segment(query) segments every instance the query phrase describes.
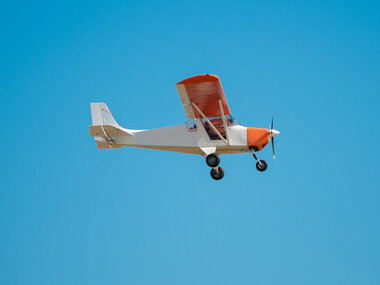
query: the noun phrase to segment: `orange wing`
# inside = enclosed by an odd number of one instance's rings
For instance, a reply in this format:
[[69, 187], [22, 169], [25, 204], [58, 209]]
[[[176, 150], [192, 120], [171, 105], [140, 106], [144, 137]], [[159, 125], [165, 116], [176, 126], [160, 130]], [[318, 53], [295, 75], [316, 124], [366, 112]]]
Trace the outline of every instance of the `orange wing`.
[[215, 117], [220, 115], [219, 99], [220, 99], [223, 107], [224, 115], [230, 115], [230, 110], [228, 105], [218, 76], [210, 74], [203, 74], [188, 78], [176, 84], [177, 90], [180, 96], [186, 114], [188, 118], [200, 118], [202, 117], [192, 104], [195, 103], [206, 117]]

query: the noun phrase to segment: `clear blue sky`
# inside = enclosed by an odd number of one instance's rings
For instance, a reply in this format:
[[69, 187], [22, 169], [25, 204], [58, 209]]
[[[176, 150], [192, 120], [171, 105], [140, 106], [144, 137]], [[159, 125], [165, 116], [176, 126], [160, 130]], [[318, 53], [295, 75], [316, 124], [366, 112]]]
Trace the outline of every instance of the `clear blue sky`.
[[[0, 205], [0, 284], [326, 284], [380, 284], [379, 143], [379, 79], [380, 7], [376, 1], [149, 1], [144, 2], [112, 1], [8, 1], [0, 8], [0, 86], [1, 110], [0, 170], [1, 176]], [[106, 102], [119, 124], [132, 129], [156, 128], [183, 123], [186, 118], [174, 85], [177, 81], [202, 72], [219, 75], [233, 115], [245, 126], [268, 127], [273, 113], [276, 127], [281, 133], [276, 142], [277, 159], [272, 161], [270, 147], [258, 155], [270, 163], [266, 173], [256, 172], [254, 159], [248, 154], [221, 156], [221, 164], [227, 173], [220, 182], [212, 181], [205, 160], [198, 156], [128, 148], [116, 150], [98, 150], [87, 128], [91, 122], [89, 102]]]

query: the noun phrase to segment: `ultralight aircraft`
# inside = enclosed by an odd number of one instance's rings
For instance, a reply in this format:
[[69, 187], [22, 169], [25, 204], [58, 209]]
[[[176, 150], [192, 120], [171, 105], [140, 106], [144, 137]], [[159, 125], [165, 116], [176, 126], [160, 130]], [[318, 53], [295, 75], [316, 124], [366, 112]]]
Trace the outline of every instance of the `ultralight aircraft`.
[[245, 127], [239, 124], [231, 114], [218, 76], [210, 74], [201, 74], [186, 79], [177, 83], [176, 87], [188, 120], [186, 123], [176, 126], [147, 130], [139, 130], [125, 129], [117, 124], [105, 103], [90, 103], [92, 120], [89, 133], [93, 136], [99, 149], [113, 149], [125, 146], [168, 151], [200, 155], [204, 157], [208, 166], [211, 167], [211, 177], [216, 180], [224, 178], [224, 169], [219, 166], [221, 154], [230, 154], [250, 152], [257, 161], [256, 165], [257, 171], [264, 172], [268, 166], [267, 161], [257, 159], [256, 153], [266, 147], [271, 139], [273, 155], [275, 159], [274, 142], [274, 137], [281, 133], [273, 128], [273, 118], [269, 129]]

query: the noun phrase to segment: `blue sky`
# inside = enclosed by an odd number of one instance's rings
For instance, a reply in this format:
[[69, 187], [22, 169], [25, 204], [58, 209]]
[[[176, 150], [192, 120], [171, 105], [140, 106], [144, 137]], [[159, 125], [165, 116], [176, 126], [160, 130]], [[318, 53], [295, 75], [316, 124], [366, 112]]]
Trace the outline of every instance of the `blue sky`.
[[[118, 1], [15, 1], [2, 4], [0, 12], [0, 97], [2, 102], [0, 153], [1, 188], [0, 193], [0, 284], [359, 284], [380, 284], [379, 173], [379, 54], [380, 6], [374, 1], [217, 1], [150, 1], [140, 2]], [[212, 72], [220, 77], [231, 111], [241, 124], [253, 127], [268, 127], [273, 113], [276, 127], [281, 133], [276, 142], [276, 160], [272, 161], [270, 148], [259, 153], [259, 157], [268, 161], [269, 167], [265, 173], [256, 172], [254, 159], [248, 154], [221, 156], [221, 165], [226, 171], [224, 179], [217, 182], [210, 179], [209, 170], [202, 157], [140, 149], [98, 150], [87, 129], [91, 121], [89, 103], [105, 101], [120, 125], [133, 129], [148, 129], [183, 123], [186, 119], [174, 84], [188, 76]]]

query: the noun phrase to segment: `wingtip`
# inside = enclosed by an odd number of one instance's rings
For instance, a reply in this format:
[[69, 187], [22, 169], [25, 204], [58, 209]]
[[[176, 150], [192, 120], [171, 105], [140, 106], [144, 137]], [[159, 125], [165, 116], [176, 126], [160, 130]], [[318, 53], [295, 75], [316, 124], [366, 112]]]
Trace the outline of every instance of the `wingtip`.
[[181, 84], [194, 83], [211, 82], [216, 81], [220, 81], [219, 77], [217, 75], [209, 73], [205, 74], [201, 74], [189, 77], [177, 83], [176, 84], [176, 85]]

